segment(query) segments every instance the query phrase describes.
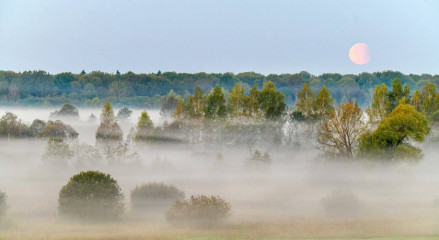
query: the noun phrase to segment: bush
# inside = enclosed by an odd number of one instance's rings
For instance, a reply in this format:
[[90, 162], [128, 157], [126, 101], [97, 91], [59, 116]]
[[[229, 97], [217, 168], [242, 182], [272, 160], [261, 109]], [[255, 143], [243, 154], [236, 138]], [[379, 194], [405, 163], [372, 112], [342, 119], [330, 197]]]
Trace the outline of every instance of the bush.
[[61, 109], [50, 114], [50, 118], [62, 117], [66, 117], [75, 119], [79, 120], [79, 113], [77, 107], [71, 104], [64, 104]]
[[338, 190], [333, 192], [321, 200], [325, 211], [328, 216], [333, 217], [354, 217], [360, 214], [362, 208], [362, 204], [358, 197], [354, 193], [347, 191], [342, 191]]
[[199, 195], [195, 196], [191, 196], [191, 198], [187, 200], [181, 201], [177, 201], [167, 210], [166, 215], [166, 220], [172, 224], [181, 225], [202, 225], [206, 226], [215, 225], [219, 224], [225, 221], [229, 215], [231, 209], [231, 205], [227, 202], [218, 196], [212, 196]]
[[0, 218], [6, 213], [7, 207], [6, 201], [7, 195], [4, 193], [0, 191]]
[[173, 185], [167, 185], [163, 183], [150, 183], [139, 186], [135, 186], [137, 187], [131, 191], [131, 198], [132, 208], [135, 210], [148, 210], [154, 212], [163, 212], [171, 205], [176, 201], [185, 199], [185, 194]]
[[91, 221], [109, 221], [118, 220], [121, 216], [124, 210], [124, 203], [123, 205], [124, 196], [116, 180], [113, 179], [109, 174], [105, 174], [97, 171], [86, 171], [73, 176], [65, 186], [63, 186], [59, 193], [59, 197], [58, 201], [59, 205], [59, 212], [61, 216], [80, 220]]
[[40, 134], [43, 137], [53, 138], [70, 139], [75, 139], [77, 138], [79, 134], [69, 125], [65, 124], [61, 121], [59, 120], [55, 120], [57, 121], [48, 121], [46, 125], [43, 129]]

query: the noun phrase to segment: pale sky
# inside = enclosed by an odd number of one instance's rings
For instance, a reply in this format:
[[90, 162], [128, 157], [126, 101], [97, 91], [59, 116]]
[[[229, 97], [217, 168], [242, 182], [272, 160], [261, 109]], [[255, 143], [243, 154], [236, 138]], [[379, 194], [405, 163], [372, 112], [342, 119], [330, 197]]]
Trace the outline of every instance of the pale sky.
[[[95, 70], [146, 73], [161, 71], [194, 72], [240, 72], [253, 71], [265, 74], [272, 73], [295, 73], [303, 70], [316, 74], [327, 72], [354, 73], [393, 70], [409, 73], [439, 73], [439, 1], [397, 1], [379, 0], [375, 1], [337, 0], [306, 1], [256, 0], [173, 0], [142, 1], [86, 0], [56, 0], [32, 1], [0, 0], [0, 70], [45, 70], [51, 73], [70, 72], [78, 73], [83, 69], [88, 72]], [[367, 65], [355, 65], [349, 59], [349, 50], [352, 45], [362, 41], [370, 46], [371, 60]]]

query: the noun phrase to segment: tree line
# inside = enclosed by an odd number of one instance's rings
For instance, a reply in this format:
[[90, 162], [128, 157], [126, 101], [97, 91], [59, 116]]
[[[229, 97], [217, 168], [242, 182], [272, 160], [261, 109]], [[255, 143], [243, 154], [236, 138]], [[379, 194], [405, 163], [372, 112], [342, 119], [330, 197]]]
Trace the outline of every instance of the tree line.
[[389, 87], [394, 79], [398, 78], [414, 91], [420, 89], [428, 83], [437, 85], [439, 81], [439, 76], [427, 74], [418, 75], [412, 74], [404, 74], [394, 71], [389, 71], [370, 73], [362, 73], [357, 75], [349, 74], [327, 73], [319, 75], [313, 75], [307, 72], [303, 72], [291, 74], [274, 74], [264, 75], [253, 72], [248, 72], [236, 74], [232, 73], [180, 73], [172, 72], [141, 74], [130, 72], [122, 74], [118, 71], [114, 73], [108, 73], [96, 71], [88, 73], [84, 71], [78, 74], [68, 73], [51, 74], [44, 71], [26, 71], [22, 72], [0, 71], [0, 105], [25, 105], [56, 106], [68, 103], [88, 107], [101, 107], [107, 100], [118, 106], [128, 106], [158, 108], [166, 101], [166, 97], [171, 91], [183, 97], [193, 94], [196, 86], [207, 93], [217, 85], [227, 90], [233, 89], [236, 83], [241, 83], [247, 95], [255, 84], [259, 88], [269, 81], [276, 85], [277, 89], [284, 94], [286, 106], [293, 106], [297, 100], [299, 92], [305, 82], [315, 93], [324, 86], [330, 91], [336, 103], [347, 103], [349, 99], [354, 99], [361, 107], [370, 105], [375, 85], [384, 84]]

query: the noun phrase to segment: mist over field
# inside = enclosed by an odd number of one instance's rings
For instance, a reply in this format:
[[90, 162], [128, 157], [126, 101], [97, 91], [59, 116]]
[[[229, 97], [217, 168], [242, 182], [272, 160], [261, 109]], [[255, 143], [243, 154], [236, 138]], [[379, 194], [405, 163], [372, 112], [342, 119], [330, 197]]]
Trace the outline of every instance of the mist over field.
[[[262, 237], [274, 231], [285, 231], [288, 236], [330, 236], [334, 237], [353, 236], [383, 236], [396, 234], [415, 235], [428, 235], [437, 234], [435, 222], [439, 220], [439, 177], [436, 170], [439, 163], [435, 160], [439, 150], [429, 143], [423, 144], [424, 159], [418, 162], [396, 161], [389, 162], [364, 160], [360, 161], [325, 160], [314, 144], [288, 147], [265, 146], [260, 149], [270, 154], [271, 160], [269, 164], [252, 163], [249, 159], [251, 155], [247, 145], [154, 144], [146, 145], [139, 144], [134, 147], [141, 161], [113, 164], [55, 165], [42, 161], [46, 145], [45, 139], [2, 139], [0, 145], [1, 160], [0, 179], [0, 189], [8, 194], [8, 209], [6, 217], [2, 220], [1, 235], [7, 238], [38, 238], [43, 235], [53, 240], [64, 236], [89, 236], [90, 231], [96, 237], [115, 236], [148, 236], [170, 231], [184, 235], [182, 228], [176, 228], [166, 222], [163, 214], [140, 216], [131, 209], [130, 191], [142, 183], [159, 182], [175, 185], [188, 196], [195, 194], [218, 195], [230, 202], [232, 209], [227, 226], [247, 226], [251, 229], [265, 229], [257, 236]], [[88, 170], [98, 170], [112, 175], [118, 182], [125, 196], [125, 211], [120, 222], [115, 223], [87, 225], [63, 220], [58, 213], [58, 192], [75, 173]], [[101, 109], [79, 109], [80, 121], [67, 122], [79, 132], [78, 143], [95, 144], [95, 134], [98, 124], [87, 122], [87, 116], [93, 113], [98, 116]], [[31, 122], [34, 118], [47, 119], [52, 109], [7, 108], [0, 112], [13, 111], [25, 122]], [[130, 120], [120, 123], [125, 134], [134, 126], [141, 110], [134, 110]], [[168, 119], [161, 117], [158, 110], [148, 110], [153, 121], [158, 126]], [[115, 230], [105, 230], [106, 226], [117, 226]], [[65, 233], [74, 230], [75, 234]]]

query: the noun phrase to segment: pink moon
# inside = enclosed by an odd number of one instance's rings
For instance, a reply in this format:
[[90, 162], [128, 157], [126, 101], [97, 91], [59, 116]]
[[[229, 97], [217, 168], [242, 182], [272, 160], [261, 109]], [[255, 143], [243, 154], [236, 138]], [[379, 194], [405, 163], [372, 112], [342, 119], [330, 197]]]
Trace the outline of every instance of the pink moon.
[[370, 60], [371, 59], [370, 54], [369, 47], [367, 44], [363, 43], [356, 43], [358, 44], [354, 44], [350, 49], [349, 53], [349, 57], [352, 62], [356, 64], [361, 65], [367, 64]]

